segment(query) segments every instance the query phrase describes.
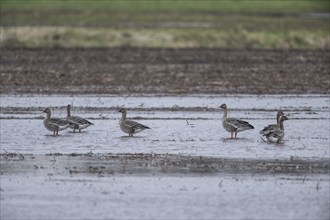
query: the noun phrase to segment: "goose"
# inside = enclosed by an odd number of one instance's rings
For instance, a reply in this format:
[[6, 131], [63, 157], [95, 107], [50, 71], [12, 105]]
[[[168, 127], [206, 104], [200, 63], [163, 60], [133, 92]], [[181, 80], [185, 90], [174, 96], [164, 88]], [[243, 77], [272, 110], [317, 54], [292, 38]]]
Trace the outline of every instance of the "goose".
[[224, 112], [222, 119], [222, 124], [225, 130], [231, 133], [231, 139], [233, 139], [233, 134], [235, 134], [234, 137], [235, 138], [237, 137], [237, 133], [242, 131], [250, 129], [254, 129], [254, 127], [250, 124], [247, 122], [237, 118], [228, 118], [227, 115], [227, 110], [228, 112], [227, 105], [225, 104], [223, 104], [219, 107], [221, 108], [225, 111]]
[[260, 131], [260, 133], [262, 136], [266, 136], [270, 133], [276, 130], [280, 125], [280, 117], [284, 115], [283, 111], [279, 110], [281, 111], [278, 111], [276, 118], [277, 120], [277, 124], [272, 124], [265, 127], [264, 128], [264, 129]]
[[69, 127], [74, 130], [73, 131], [74, 133], [77, 128], [81, 133], [81, 130], [86, 128], [94, 124], [85, 119], [78, 116], [72, 116], [71, 113], [71, 105], [68, 105], [67, 108], [67, 120], [70, 124]]
[[284, 115], [282, 116], [280, 116], [279, 127], [278, 127], [273, 131], [266, 135], [267, 141], [270, 143], [274, 143], [281, 144], [283, 143], [283, 139], [285, 134], [284, 131], [284, 127], [283, 122], [289, 119]]
[[128, 133], [130, 137], [134, 135], [133, 134], [140, 132], [146, 129], [150, 129], [149, 127], [141, 124], [137, 122], [131, 120], [127, 120], [126, 117], [127, 112], [125, 108], [119, 108], [121, 109], [117, 112], [121, 112], [122, 114], [121, 118], [119, 122], [120, 128], [123, 132]]
[[58, 132], [62, 130], [64, 130], [69, 127], [69, 122], [63, 119], [57, 118], [51, 118], [51, 112], [50, 108], [46, 108], [43, 112], [48, 114], [47, 115], [43, 122], [44, 125], [47, 130], [52, 131], [54, 136], [58, 136]]

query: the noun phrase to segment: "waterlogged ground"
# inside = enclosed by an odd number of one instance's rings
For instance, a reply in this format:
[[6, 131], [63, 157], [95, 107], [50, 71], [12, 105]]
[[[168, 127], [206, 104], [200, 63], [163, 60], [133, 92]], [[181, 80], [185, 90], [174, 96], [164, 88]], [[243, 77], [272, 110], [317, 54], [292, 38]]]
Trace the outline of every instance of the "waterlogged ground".
[[[206, 95], [184, 96], [123, 96], [96, 96], [1, 96], [1, 137], [2, 154], [5, 150], [9, 152], [41, 154], [52, 153], [113, 153], [162, 153], [233, 158], [260, 158], [283, 159], [293, 157], [320, 159], [329, 157], [329, 99], [326, 95], [260, 96], [249, 95], [239, 96], [210, 96]], [[73, 114], [82, 116], [92, 121], [95, 125], [76, 134], [69, 130], [61, 131], [59, 137], [53, 137], [51, 132], [45, 129], [42, 122], [45, 115], [42, 111], [45, 107], [52, 107], [54, 117], [66, 117], [66, 104], [73, 104]], [[285, 129], [286, 133], [284, 145], [267, 144], [259, 138], [259, 131], [266, 125], [275, 123], [276, 114], [279, 109], [283, 110], [290, 120], [285, 122]], [[230, 109], [230, 116], [241, 118], [250, 122], [256, 129], [238, 133], [238, 140], [229, 139], [230, 134], [223, 129], [221, 123], [222, 111], [217, 107], [222, 103], [226, 103]], [[119, 128], [118, 122], [121, 114], [116, 111], [123, 105], [128, 109], [128, 116], [152, 128], [137, 134], [132, 138], [128, 138]]]
[[289, 175], [241, 174], [195, 175], [126, 175], [100, 176], [96, 175], [72, 175], [64, 176], [44, 174], [23, 174], [19, 177], [6, 174], [2, 176], [1, 209], [1, 219], [329, 219], [329, 178], [324, 175], [301, 176]]
[[[1, 135], [1, 219], [133, 219], [307, 219], [329, 219], [329, 123], [329, 110], [330, 101], [328, 95], [228, 95], [148, 96], [126, 96], [92, 95], [75, 96], [63, 95], [46, 96], [34, 95], [1, 95], [0, 129]], [[46, 107], [51, 107], [55, 117], [66, 117], [66, 104], [73, 104], [73, 114], [88, 118], [95, 125], [78, 134], [65, 129], [57, 138], [43, 127], [42, 121], [45, 115], [41, 111]], [[284, 110], [290, 120], [285, 122], [285, 141], [283, 145], [267, 144], [259, 138], [259, 130], [271, 123], [275, 123], [275, 116], [278, 109]], [[256, 129], [240, 133], [237, 140], [230, 140], [221, 125], [222, 111], [217, 107], [225, 102], [231, 110], [230, 115], [249, 121]], [[128, 109], [128, 116], [152, 128], [130, 138], [119, 130], [118, 122], [121, 114], [116, 111], [123, 105]]]

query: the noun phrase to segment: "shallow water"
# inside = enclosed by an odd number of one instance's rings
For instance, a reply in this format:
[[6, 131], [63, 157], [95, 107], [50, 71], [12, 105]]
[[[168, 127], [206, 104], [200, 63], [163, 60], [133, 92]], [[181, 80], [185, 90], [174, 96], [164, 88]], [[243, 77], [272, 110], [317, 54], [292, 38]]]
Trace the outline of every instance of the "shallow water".
[[24, 174], [20, 176], [12, 175], [5, 175], [2, 181], [4, 189], [1, 193], [1, 219], [312, 219], [329, 219], [329, 178], [322, 176], [308, 176], [272, 175], [258, 174], [254, 175], [248, 174], [240, 175], [224, 174], [217, 176], [162, 176], [136, 176], [132, 175], [99, 177], [95, 176], [63, 176], [31, 175]]
[[[138, 219], [321, 219], [329, 219], [329, 144], [329, 97], [325, 95], [292, 95], [282, 96], [232, 95], [146, 96], [120, 96], [98, 95], [71, 96], [65, 95], [48, 96], [43, 95], [1, 95], [0, 128], [1, 219]], [[66, 117], [66, 104], [73, 104], [73, 114], [87, 118], [95, 124], [78, 134], [68, 130], [62, 131], [57, 138], [43, 126], [44, 108], [51, 107], [55, 117]], [[259, 131], [266, 125], [275, 123], [275, 115], [280, 108], [289, 116], [290, 120], [285, 122], [285, 143], [281, 145], [264, 143], [259, 137]], [[231, 140], [221, 124], [222, 113], [218, 107], [221, 103], [226, 103], [231, 110], [229, 115], [249, 121], [256, 128], [238, 134], [239, 139]], [[150, 129], [129, 137], [119, 129], [118, 122], [121, 115], [117, 111], [123, 104], [128, 110], [128, 116], [150, 127]]]
[[[78, 96], [73, 97], [65, 95], [48, 96], [26, 95], [19, 96], [11, 95], [1, 95], [1, 145], [2, 153], [7, 152], [40, 154], [53, 153], [118, 153], [163, 153], [234, 158], [240, 158], [287, 159], [293, 157], [315, 159], [315, 160], [329, 158], [329, 97], [325, 95], [271, 95], [267, 96], [249, 95], [226, 96], [206, 95], [174, 96], [116, 96], [100, 95]], [[54, 117], [66, 117], [65, 105], [73, 104], [73, 114], [88, 118], [94, 125], [80, 133], [74, 133], [69, 130], [62, 131], [58, 137], [53, 137], [51, 133], [44, 128], [42, 122], [44, 115], [41, 111], [46, 107], [52, 106]], [[266, 125], [275, 123], [275, 116], [278, 109], [282, 109], [288, 116], [290, 120], [285, 122], [286, 139], [284, 145], [268, 144], [260, 139], [259, 132]], [[226, 103], [231, 110], [228, 115], [249, 121], [256, 128], [238, 134], [238, 140], [229, 140], [229, 134], [222, 128], [221, 121], [222, 114], [218, 106], [222, 103]], [[128, 116], [152, 128], [137, 134], [133, 138], [129, 138], [119, 129], [118, 122], [120, 115], [116, 110], [123, 105], [128, 109]]]

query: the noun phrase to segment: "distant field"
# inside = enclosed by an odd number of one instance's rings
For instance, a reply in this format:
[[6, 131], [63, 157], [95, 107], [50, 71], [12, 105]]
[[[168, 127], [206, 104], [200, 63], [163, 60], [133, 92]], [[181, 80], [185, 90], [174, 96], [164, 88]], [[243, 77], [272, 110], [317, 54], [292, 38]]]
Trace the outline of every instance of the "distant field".
[[45, 9], [53, 11], [57, 10], [78, 11], [82, 11], [86, 10], [91, 11], [116, 10], [136, 12], [141, 11], [167, 11], [186, 12], [190, 11], [219, 12], [245, 12], [260, 13], [279, 12], [283, 13], [320, 12], [329, 12], [329, 1], [323, 0], [240, 0], [175, 0], [123, 0], [108, 0], [110, 1], [100, 0], [89, 1], [83, 0], [1, 0], [1, 3], [5, 10], [11, 9], [20, 10], [43, 10]]
[[330, 43], [329, 38], [329, 33], [325, 31], [283, 31], [270, 33], [263, 31], [258, 31], [250, 32], [240, 29], [228, 31], [224, 31], [219, 29], [208, 29], [204, 30], [196, 29], [177, 29], [173, 28], [169, 29], [115, 29], [93, 28], [52, 27], [20, 27], [16, 28], [0, 28], [1, 34], [1, 41], [2, 47], [104, 47], [140, 47], [173, 48], [202, 47], [212, 48], [216, 47], [227, 48], [250, 48], [279, 49], [283, 48], [288, 49], [316, 49], [329, 48]]
[[214, 1], [202, 0], [198, 1], [194, 0], [170, 1], [163, 0], [147, 1], [132, 0], [128, 1], [96, 1], [89, 1], [69, 0], [65, 1], [55, 0], [40, 0], [36, 1], [26, 0], [1, 0], [1, 26], [22, 25], [76, 25], [80, 26], [89, 25], [93, 26], [110, 25], [113, 23], [128, 22], [138, 23], [145, 22], [160, 22], [169, 21], [178, 22], [182, 21], [207, 22], [217, 22], [223, 19], [228, 20], [226, 13], [233, 13], [253, 15], [277, 17], [286, 14], [314, 13], [329, 12], [330, 1], [324, 1], [312, 0], [308, 1], [304, 0], [300, 1], [270, 1], [249, 1], [245, 0], [235, 1]]
[[329, 48], [329, 12], [330, 2], [313, 0], [307, 1], [247, 1], [243, 0], [237, 1], [165, 1], [161, 0], [149, 1], [75, 1], [71, 0], [65, 1], [58, 1], [1, 0], [1, 47], [38, 47], [51, 46], [74, 47], [78, 46], [85, 47], [139, 46], [148, 47], [214, 47], [247, 48], [306, 48], [316, 49]]

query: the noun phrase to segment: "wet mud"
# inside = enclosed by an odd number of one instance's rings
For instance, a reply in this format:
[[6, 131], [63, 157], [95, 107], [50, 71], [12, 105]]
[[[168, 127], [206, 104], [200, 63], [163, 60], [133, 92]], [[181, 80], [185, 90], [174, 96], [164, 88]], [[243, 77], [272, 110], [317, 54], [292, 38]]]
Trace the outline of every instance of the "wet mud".
[[320, 94], [329, 93], [329, 78], [330, 68], [329, 63], [330, 55], [329, 51], [317, 50], [242, 50], [198, 48], [184, 49], [115, 48], [73, 49], [55, 48], [47, 49], [1, 49], [0, 59], [1, 79], [1, 93], [67, 93], [72, 94], [95, 93], [125, 94], [140, 93], [164, 93], [168, 94], [197, 93], [223, 93], [288, 94], [315, 93]]
[[325, 159], [316, 161], [314, 160], [304, 160], [292, 157], [288, 160], [238, 159], [220, 158], [201, 156], [192, 156], [169, 154], [100, 154], [94, 154], [92, 152], [85, 154], [72, 153], [70, 154], [52, 153], [44, 155], [38, 155], [10, 153], [0, 154], [1, 162], [1, 174], [12, 173], [21, 173], [36, 172], [39, 168], [49, 175], [60, 174], [64, 175], [85, 174], [97, 174], [103, 176], [111, 175], [126, 174], [181, 175], [192, 175], [196, 174], [201, 175], [209, 174], [226, 173], [269, 173], [322, 174], [327, 174], [329, 169], [329, 161]]

